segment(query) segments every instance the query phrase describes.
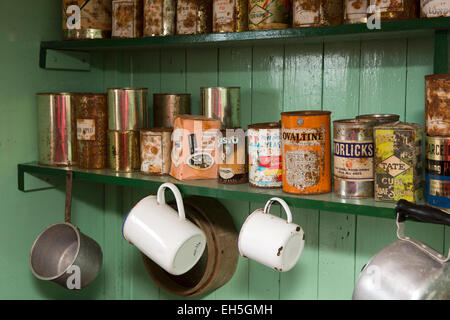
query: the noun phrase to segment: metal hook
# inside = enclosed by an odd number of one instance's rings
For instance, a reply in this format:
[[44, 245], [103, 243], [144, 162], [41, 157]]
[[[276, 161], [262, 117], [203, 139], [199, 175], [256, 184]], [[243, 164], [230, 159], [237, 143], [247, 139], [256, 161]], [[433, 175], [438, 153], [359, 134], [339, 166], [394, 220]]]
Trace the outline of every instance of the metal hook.
[[66, 174], [66, 191], [65, 210], [65, 222], [67, 223], [71, 223], [71, 211], [72, 193], [73, 171], [68, 171]]

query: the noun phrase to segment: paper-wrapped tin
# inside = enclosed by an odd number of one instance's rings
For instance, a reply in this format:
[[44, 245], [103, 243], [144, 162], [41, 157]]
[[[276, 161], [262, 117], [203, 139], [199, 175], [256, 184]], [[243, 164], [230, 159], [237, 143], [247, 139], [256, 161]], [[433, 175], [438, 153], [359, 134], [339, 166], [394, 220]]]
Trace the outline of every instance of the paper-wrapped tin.
[[108, 131], [108, 150], [109, 168], [115, 171], [126, 172], [138, 171], [140, 168], [140, 158], [139, 131]]
[[228, 32], [240, 32], [248, 30], [248, 0], [214, 0], [213, 7], [213, 32], [219, 32], [217, 33]]
[[171, 159], [171, 153], [172, 145], [171, 138], [173, 129], [169, 128], [154, 128], [146, 130], [140, 130], [140, 136], [141, 168], [141, 173], [152, 175], [167, 175], [170, 173]]
[[430, 75], [425, 77], [426, 81], [426, 97], [425, 112], [426, 134], [430, 136], [450, 136], [450, 74], [439, 74], [435, 75]]
[[142, 36], [143, 22], [143, 0], [112, 0], [112, 38], [136, 38]]
[[291, 0], [249, 0], [248, 3], [249, 7], [248, 11], [249, 19], [249, 30], [279, 29], [289, 28], [291, 24], [290, 14], [291, 12]]
[[177, 30], [177, 34], [201, 34], [208, 33], [212, 32], [212, 8], [213, 0], [177, 0], [177, 21], [176, 26]]
[[174, 35], [176, 28], [176, 23], [175, 19], [176, 15], [176, 0], [144, 0], [144, 18], [143, 35], [146, 36]]
[[421, 17], [423, 18], [446, 17], [450, 17], [450, 1], [446, 0], [420, 0], [420, 4], [421, 8], [420, 7]]
[[300, 27], [323, 26], [337, 25], [342, 24], [343, 18], [343, 0], [293, 0], [293, 27]]
[[231, 129], [221, 130], [221, 135], [218, 142], [219, 146], [220, 160], [218, 167], [218, 179], [219, 183], [228, 184], [239, 184], [248, 182], [248, 168], [246, 158], [246, 136], [244, 131], [240, 128]]
[[154, 127], [173, 128], [174, 124], [174, 118], [176, 115], [189, 114], [191, 113], [191, 94], [183, 94], [160, 93], [156, 94], [153, 94], [153, 115]]
[[138, 130], [146, 128], [148, 125], [148, 88], [107, 88], [108, 100], [108, 130]]
[[240, 87], [200, 87], [200, 101], [202, 113], [204, 116], [220, 120], [223, 129], [230, 128], [236, 128], [240, 126]]

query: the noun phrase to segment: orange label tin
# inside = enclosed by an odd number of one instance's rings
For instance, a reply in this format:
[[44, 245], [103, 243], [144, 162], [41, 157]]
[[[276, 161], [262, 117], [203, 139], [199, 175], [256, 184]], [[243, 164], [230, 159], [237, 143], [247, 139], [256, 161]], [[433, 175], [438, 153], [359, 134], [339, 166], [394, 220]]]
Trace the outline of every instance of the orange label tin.
[[282, 149], [283, 191], [290, 193], [301, 194], [317, 194], [331, 192], [331, 154], [330, 131], [330, 124], [331, 112], [327, 111], [298, 111], [294, 112], [287, 112], [281, 113], [282, 137], [281, 145]]

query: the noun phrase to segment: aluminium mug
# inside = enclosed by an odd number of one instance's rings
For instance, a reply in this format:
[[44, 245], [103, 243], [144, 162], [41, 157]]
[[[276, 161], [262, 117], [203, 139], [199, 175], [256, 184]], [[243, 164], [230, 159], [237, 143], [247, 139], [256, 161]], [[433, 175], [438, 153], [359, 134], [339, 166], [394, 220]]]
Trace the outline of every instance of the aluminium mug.
[[[123, 236], [130, 243], [134, 245], [149, 258], [169, 273], [173, 275], [180, 275], [185, 273], [191, 269], [198, 261], [201, 257], [206, 246], [206, 237], [204, 232], [194, 224], [185, 218], [185, 214], [183, 202], [181, 194], [177, 187], [171, 183], [164, 183], [159, 188], [156, 196], [152, 195], [146, 197], [139, 201], [129, 213], [123, 224]], [[175, 196], [178, 212], [167, 204], [166, 205], [164, 192], [166, 188], [169, 188]]]

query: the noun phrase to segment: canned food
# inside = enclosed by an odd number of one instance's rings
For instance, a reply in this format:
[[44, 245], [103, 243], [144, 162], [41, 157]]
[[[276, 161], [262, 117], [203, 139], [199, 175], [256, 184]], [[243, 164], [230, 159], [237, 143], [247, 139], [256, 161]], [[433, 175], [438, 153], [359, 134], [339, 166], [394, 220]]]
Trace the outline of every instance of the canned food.
[[174, 124], [174, 118], [176, 115], [189, 114], [191, 113], [191, 94], [153, 94], [153, 118], [155, 127], [160, 127], [173, 128]]
[[143, 22], [143, 0], [112, 0], [112, 38], [136, 38], [142, 36]]
[[399, 115], [393, 114], [363, 114], [365, 115], [360, 115], [356, 117], [356, 119], [369, 120], [375, 120], [377, 125], [385, 124], [399, 121], [400, 117]]
[[334, 140], [333, 144], [334, 164], [334, 190], [336, 195], [343, 198], [366, 198], [373, 197], [374, 187], [374, 173], [373, 169], [374, 151], [373, 128], [376, 124], [376, 120], [350, 119], [333, 121], [333, 133]]
[[342, 24], [343, 16], [343, 0], [293, 0], [293, 27], [300, 27], [323, 26], [337, 25]]
[[77, 164], [77, 154], [76, 131], [75, 110], [73, 102], [73, 94], [69, 93], [37, 93], [38, 143], [38, 163], [42, 165], [55, 166], [72, 166]]
[[415, 0], [370, 0], [370, 4], [377, 6], [381, 13], [381, 20], [384, 21], [398, 20], [411, 19], [417, 18], [419, 15], [418, 2]]
[[108, 114], [109, 118], [108, 125], [109, 130], [139, 130], [147, 127], [148, 121], [148, 88], [107, 88], [108, 98]]
[[281, 148], [282, 146], [283, 191], [290, 193], [303, 194], [317, 194], [331, 192], [331, 186], [330, 121], [331, 112], [327, 111], [296, 111], [294, 112], [285, 112], [281, 113], [282, 136]]
[[426, 76], [426, 99], [425, 112], [426, 134], [430, 136], [450, 136], [450, 74], [440, 74], [434, 75]]
[[262, 188], [280, 188], [282, 184], [281, 146], [281, 127], [280, 123], [261, 123], [257, 124], [249, 125], [247, 133], [248, 137], [249, 180], [250, 186]]
[[290, 0], [249, 0], [249, 11], [248, 15], [249, 21], [249, 30], [278, 29], [289, 28], [291, 23], [290, 20], [291, 4]]
[[199, 34], [210, 33], [212, 30], [212, 4], [213, 0], [177, 0], [177, 34]]
[[111, 1], [95, 0], [88, 1], [82, 0], [63, 0], [62, 11], [63, 9], [62, 16], [63, 40], [82, 39], [98, 39], [111, 37], [111, 17], [112, 5]]
[[368, 4], [370, 0], [344, 0], [344, 23], [348, 24], [367, 23], [368, 9]]
[[240, 87], [201, 87], [201, 107], [203, 115], [207, 117], [216, 119], [221, 121], [222, 128], [235, 128], [240, 126]]
[[421, 17], [424, 18], [445, 17], [449, 17], [450, 15], [450, 2], [447, 0], [422, 0], [420, 1], [421, 11]]
[[213, 9], [213, 32], [239, 32], [248, 30], [248, 0], [214, 0]]
[[248, 173], [246, 159], [246, 148], [245, 133], [242, 129], [239, 128], [233, 129], [222, 130], [218, 141], [221, 158], [218, 167], [218, 179], [219, 183], [230, 184], [239, 184], [248, 182]]
[[144, 0], [144, 25], [143, 36], [161, 36], [174, 35], [176, 28], [175, 24], [176, 6], [176, 0]]
[[140, 170], [139, 131], [108, 131], [108, 146], [109, 168], [115, 171], [130, 172]]
[[171, 140], [172, 132], [172, 128], [154, 128], [147, 130], [141, 130], [140, 133], [141, 171], [142, 173], [152, 175], [168, 175], [170, 171], [171, 161], [171, 152], [172, 144]]
[[90, 169], [98, 169], [106, 167], [107, 151], [106, 153], [107, 143], [108, 119], [107, 94], [98, 94], [80, 93], [74, 95], [74, 103], [76, 112], [77, 134], [78, 162], [79, 167]]

